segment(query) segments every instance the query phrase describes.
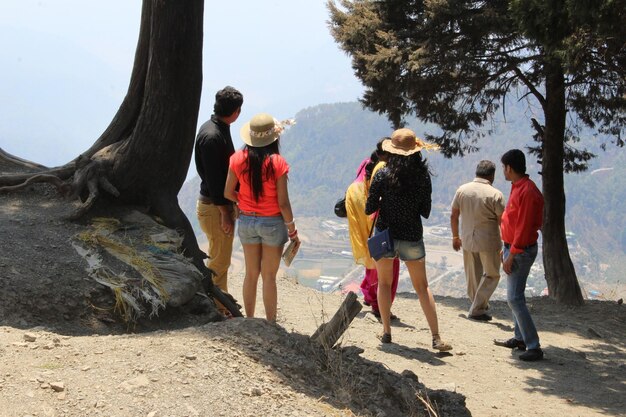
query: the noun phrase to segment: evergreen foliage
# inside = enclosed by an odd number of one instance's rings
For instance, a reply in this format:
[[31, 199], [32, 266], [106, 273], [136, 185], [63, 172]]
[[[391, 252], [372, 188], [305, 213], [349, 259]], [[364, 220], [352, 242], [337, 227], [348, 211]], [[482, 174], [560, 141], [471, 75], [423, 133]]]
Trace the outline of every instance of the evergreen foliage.
[[577, 1], [573, 0], [498, 0], [490, 1], [464, 0], [341, 0], [328, 2], [331, 18], [330, 28], [335, 39], [351, 57], [354, 70], [367, 89], [361, 101], [370, 109], [387, 115], [394, 126], [402, 126], [405, 115], [412, 115], [442, 127], [438, 133], [426, 135], [426, 139], [441, 144], [444, 156], [464, 155], [478, 150], [477, 141], [490, 134], [494, 116], [500, 110], [506, 115], [505, 101], [510, 94], [528, 103], [528, 114], [539, 144], [531, 149], [542, 164], [544, 208], [544, 265], [551, 295], [559, 301], [571, 304], [581, 304], [583, 300], [565, 238], [565, 201], [563, 171], [583, 171], [594, 154], [585, 149], [580, 150], [571, 145], [579, 141], [584, 127], [594, 129], [621, 147], [626, 117], [626, 0]]
[[[478, 150], [477, 140], [490, 132], [490, 122], [499, 109], [505, 114], [504, 99], [513, 93], [518, 100], [534, 98], [534, 103], [529, 102], [528, 116], [539, 118], [549, 100], [543, 86], [554, 71], [563, 76], [568, 119], [571, 123], [565, 141], [578, 141], [581, 127], [594, 128], [620, 146], [624, 143], [622, 136], [626, 119], [626, 0], [585, 1], [499, 0], [489, 2], [466, 0], [389, 0], [385, 1], [341, 0], [339, 5], [330, 0], [331, 31], [338, 44], [351, 56], [354, 70], [367, 89], [362, 100], [364, 106], [387, 116], [396, 128], [405, 124], [405, 116], [413, 114], [421, 120], [441, 126], [441, 131], [425, 138], [440, 144], [445, 155], [462, 155]], [[573, 164], [564, 168], [581, 167], [576, 161], [588, 162], [588, 153], [571, 148], [566, 156]]]

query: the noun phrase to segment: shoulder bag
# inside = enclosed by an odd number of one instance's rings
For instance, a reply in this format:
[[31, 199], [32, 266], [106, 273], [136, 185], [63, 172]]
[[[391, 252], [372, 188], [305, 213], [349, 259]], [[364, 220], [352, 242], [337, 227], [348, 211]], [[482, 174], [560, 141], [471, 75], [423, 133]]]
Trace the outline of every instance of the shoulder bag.
[[[334, 211], [335, 215], [341, 218], [346, 218], [347, 216], [346, 201], [345, 192], [343, 196], [343, 197], [337, 200], [334, 207]], [[364, 164], [358, 172], [356, 177], [357, 179], [367, 164]]]
[[388, 228], [383, 231], [372, 236], [372, 233], [376, 225], [378, 217], [380, 211], [380, 207], [376, 214], [374, 222], [370, 231], [369, 236], [367, 243], [370, 255], [373, 259], [377, 261], [383, 257], [383, 255], [393, 251], [394, 247], [393, 240]]

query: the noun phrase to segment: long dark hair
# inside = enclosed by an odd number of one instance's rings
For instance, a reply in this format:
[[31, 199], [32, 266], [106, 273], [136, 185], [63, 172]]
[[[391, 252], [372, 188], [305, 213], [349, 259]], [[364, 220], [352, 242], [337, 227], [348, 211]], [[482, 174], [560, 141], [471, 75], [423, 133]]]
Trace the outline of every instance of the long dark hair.
[[377, 142], [376, 149], [372, 153], [370, 157], [370, 161], [365, 167], [365, 178], [368, 182], [371, 178], [372, 173], [375, 167], [381, 159], [381, 156], [388, 156], [390, 154], [382, 149], [382, 143], [384, 140], [391, 139], [388, 137], [383, 137]]
[[392, 190], [404, 191], [419, 185], [424, 173], [430, 174], [430, 170], [426, 160], [422, 158], [421, 152], [417, 152], [408, 156], [394, 154], [390, 154], [389, 158], [386, 164], [390, 179], [389, 186]]
[[370, 160], [366, 165], [364, 169], [365, 169], [365, 178], [368, 182], [371, 178], [371, 177], [373, 170], [379, 161], [378, 153], [375, 151], [371, 153]]
[[265, 174], [265, 178], [263, 178], [263, 169], [266, 159], [270, 159], [273, 154], [280, 154], [279, 149], [279, 139], [263, 147], [254, 147], [247, 145], [244, 146], [248, 154], [243, 172], [243, 174], [248, 176], [248, 180], [251, 185], [254, 198], [257, 203], [259, 199], [263, 194], [263, 184], [264, 180], [271, 180], [275, 177], [273, 164], [269, 163], [266, 165]]

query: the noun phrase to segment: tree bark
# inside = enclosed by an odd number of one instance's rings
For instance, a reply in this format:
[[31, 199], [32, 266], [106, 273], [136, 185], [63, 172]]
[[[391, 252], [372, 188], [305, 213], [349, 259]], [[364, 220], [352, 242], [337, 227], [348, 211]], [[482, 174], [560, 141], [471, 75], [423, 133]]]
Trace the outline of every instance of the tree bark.
[[580, 305], [584, 303], [581, 291], [573, 264], [571, 260], [565, 234], [565, 222], [566, 202], [565, 198], [563, 165], [564, 161], [564, 139], [566, 120], [565, 91], [564, 76], [560, 63], [546, 63], [546, 102], [544, 110], [545, 118], [545, 128], [543, 142], [542, 169], [542, 178], [544, 201], [544, 215], [542, 232], [543, 240], [543, 263], [550, 296], [560, 303], [572, 305]]
[[354, 292], [349, 292], [339, 308], [328, 323], [325, 323], [320, 326], [311, 337], [311, 339], [317, 341], [325, 348], [329, 349], [333, 347], [337, 341], [347, 329], [357, 314], [361, 311], [362, 307], [361, 303], [358, 301], [357, 296]]

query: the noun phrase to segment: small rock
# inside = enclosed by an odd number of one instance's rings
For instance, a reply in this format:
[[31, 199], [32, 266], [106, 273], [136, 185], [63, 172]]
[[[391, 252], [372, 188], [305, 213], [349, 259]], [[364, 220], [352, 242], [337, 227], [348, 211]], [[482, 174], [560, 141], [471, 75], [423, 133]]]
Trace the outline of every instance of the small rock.
[[253, 396], [261, 396], [262, 394], [262, 390], [260, 388], [256, 387], [250, 390], [250, 394]]
[[152, 412], [148, 413], [146, 417], [155, 417], [157, 412], [155, 411], [150, 411]]
[[123, 389], [129, 393], [133, 392], [137, 388], [145, 387], [149, 386], [150, 382], [147, 377], [143, 376], [143, 375], [123, 382], [118, 386]]
[[45, 383], [41, 383], [40, 386], [40, 388], [45, 389], [46, 389], [50, 388], [50, 384], [43, 382]]
[[62, 392], [65, 390], [64, 383], [62, 382], [52, 382], [54, 383], [50, 383], [50, 387], [56, 392]]
[[81, 368], [81, 371], [87, 371], [91, 369], [91, 367], [89, 366], [85, 366]]
[[36, 341], [37, 337], [31, 334], [27, 333], [23, 335], [23, 339], [27, 342], [32, 342]]
[[197, 358], [197, 356], [193, 354], [186, 354], [185, 357], [185, 359], [190, 360], [196, 360]]
[[60, 392], [57, 396], [58, 399], [61, 400], [65, 400], [66, 398], [66, 392]]

